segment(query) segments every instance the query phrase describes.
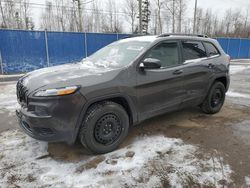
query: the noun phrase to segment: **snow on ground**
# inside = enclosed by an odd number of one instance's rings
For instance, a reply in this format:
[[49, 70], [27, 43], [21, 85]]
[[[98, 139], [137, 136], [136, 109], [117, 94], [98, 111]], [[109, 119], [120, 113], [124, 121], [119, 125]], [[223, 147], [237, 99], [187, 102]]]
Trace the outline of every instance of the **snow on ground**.
[[250, 66], [240, 65], [231, 65], [230, 68], [230, 74], [234, 74], [244, 71], [246, 69], [250, 68]]
[[11, 112], [15, 112], [15, 111], [19, 106], [18, 101], [17, 103], [16, 92], [16, 88], [15, 84], [11, 84], [11, 85], [0, 86], [1, 91], [0, 94], [0, 113], [2, 110], [6, 110]]
[[18, 186], [23, 187], [35, 187], [38, 185], [44, 187], [118, 187], [160, 187], [192, 185], [207, 185], [219, 187], [231, 182], [230, 177], [231, 171], [229, 166], [223, 163], [223, 159], [217, 154], [203, 154], [197, 146], [185, 144], [182, 140], [169, 138], [160, 135], [149, 137], [138, 137], [128, 146], [108, 154], [95, 156], [86, 156], [77, 162], [66, 161], [61, 159], [55, 159], [47, 153], [48, 144], [30, 138], [20, 131], [8, 131], [0, 134], [0, 187]]
[[245, 176], [246, 186], [250, 186], [250, 176], [246, 177]]
[[250, 98], [250, 94], [245, 94], [232, 91], [228, 91], [226, 95], [233, 98]]

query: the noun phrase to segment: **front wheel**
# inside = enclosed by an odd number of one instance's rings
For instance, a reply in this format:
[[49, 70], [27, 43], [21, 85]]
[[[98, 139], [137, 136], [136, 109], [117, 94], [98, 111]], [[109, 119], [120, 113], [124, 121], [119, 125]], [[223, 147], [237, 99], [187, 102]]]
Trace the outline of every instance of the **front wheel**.
[[224, 84], [220, 82], [215, 82], [210, 89], [208, 94], [204, 101], [201, 105], [201, 107], [202, 111], [208, 114], [213, 114], [218, 113], [221, 109], [223, 105], [225, 100], [225, 96], [226, 90]]
[[103, 102], [97, 103], [91, 106], [88, 110], [83, 122], [79, 135], [80, 140], [83, 145], [92, 152], [96, 154], [100, 154], [110, 152], [114, 150], [119, 146], [126, 136], [128, 132], [129, 126], [129, 118], [127, 113], [124, 108], [120, 105], [116, 103], [109, 101], [105, 101]]

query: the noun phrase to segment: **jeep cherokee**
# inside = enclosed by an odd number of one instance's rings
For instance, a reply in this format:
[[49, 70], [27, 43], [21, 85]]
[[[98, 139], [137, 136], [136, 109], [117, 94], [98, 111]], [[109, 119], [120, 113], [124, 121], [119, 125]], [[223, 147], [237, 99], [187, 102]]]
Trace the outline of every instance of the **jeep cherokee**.
[[95, 153], [99, 154], [115, 150], [125, 138], [131, 125], [135, 125], [151, 117], [190, 106], [200, 106], [203, 112], [210, 114], [218, 113], [224, 104], [225, 94], [229, 86], [229, 57], [223, 50], [216, 40], [200, 35], [188, 35], [164, 34], [159, 36], [145, 36], [129, 38], [117, 41], [101, 49], [89, 57], [84, 59], [80, 62], [41, 69], [29, 73], [20, 79], [17, 84], [17, 97], [22, 109], [16, 111], [21, 128], [30, 136], [36, 139], [47, 141], [74, 143], [78, 137], [84, 147]]

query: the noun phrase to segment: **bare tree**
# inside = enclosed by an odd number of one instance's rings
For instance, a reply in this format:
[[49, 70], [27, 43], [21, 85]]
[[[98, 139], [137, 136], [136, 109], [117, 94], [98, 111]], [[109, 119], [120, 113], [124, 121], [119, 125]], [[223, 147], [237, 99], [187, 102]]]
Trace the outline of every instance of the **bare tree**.
[[122, 31], [122, 26], [120, 18], [119, 20], [117, 5], [116, 6], [116, 1], [112, 0], [108, 0], [107, 7], [107, 19], [103, 18], [103, 30], [104, 32], [115, 33], [121, 33]]
[[128, 22], [130, 23], [131, 27], [131, 32], [134, 33], [135, 31], [135, 23], [138, 12], [138, 5], [137, 0], [126, 0], [125, 2], [125, 6], [124, 11], [127, 15], [129, 18]]
[[175, 27], [176, 11], [176, 0], [169, 0], [165, 1], [165, 5], [164, 3], [165, 6], [164, 6], [167, 11], [171, 14], [172, 18], [172, 33], [176, 32], [175, 31], [175, 29], [176, 25]]
[[42, 29], [48, 29], [46, 30], [51, 31], [56, 30], [55, 21], [54, 22], [55, 18], [54, 20], [55, 16], [53, 10], [53, 6], [51, 1], [46, 1], [46, 7], [45, 11], [42, 15], [42, 26], [41, 24]]
[[228, 37], [229, 34], [232, 21], [232, 10], [230, 9], [226, 11], [224, 20], [225, 20], [226, 30], [226, 34]]
[[6, 3], [5, 1], [4, 12], [4, 13], [6, 20], [8, 28], [17, 28], [16, 19], [16, 13], [17, 11], [15, 5], [13, 1], [7, 1]]
[[156, 1], [157, 19], [158, 25], [159, 25], [157, 33], [160, 34], [162, 34], [163, 28], [162, 20], [161, 16], [162, 10], [164, 3], [162, 0], [154, 0]]
[[8, 27], [7, 24], [4, 12], [3, 7], [3, 5], [2, 0], [0, 0], [0, 9], [1, 13], [2, 21], [1, 27], [3, 28], [7, 28]]
[[196, 16], [197, 14], [196, 24], [194, 25], [199, 26], [199, 27], [194, 28], [197, 30], [194, 32], [198, 33], [202, 33], [202, 29], [203, 30], [201, 26], [201, 24], [203, 20], [202, 21], [203, 17], [203, 9], [199, 8], [197, 8], [197, 11]]
[[176, 6], [178, 18], [178, 23], [177, 32], [181, 33], [182, 31], [182, 25], [183, 17], [185, 13], [186, 9], [186, 1], [184, 0], [177, 0]]
[[65, 4], [65, 0], [56, 0], [55, 3], [56, 11], [56, 15], [57, 29], [61, 31], [66, 31], [66, 17], [68, 10], [66, 8], [67, 5]]
[[250, 6], [248, 6], [245, 11], [244, 22], [243, 36], [245, 37], [249, 37], [250, 36], [249, 23], [250, 10]]
[[234, 37], [240, 37], [241, 31], [243, 27], [243, 22], [241, 21], [242, 19], [241, 10], [237, 10], [233, 13], [232, 18], [234, 30], [233, 33], [234, 33]]
[[23, 18], [25, 25], [25, 29], [29, 30], [27, 29], [29, 29], [30, 20], [29, 16], [30, 6], [30, 0], [22, 0], [22, 4], [21, 9], [23, 12]]

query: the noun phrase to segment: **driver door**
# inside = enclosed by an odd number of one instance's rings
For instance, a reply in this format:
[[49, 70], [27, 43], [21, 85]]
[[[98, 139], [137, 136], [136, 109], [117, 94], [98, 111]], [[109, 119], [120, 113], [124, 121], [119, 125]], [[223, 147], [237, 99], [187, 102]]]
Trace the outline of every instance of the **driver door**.
[[139, 112], [139, 119], [142, 120], [146, 119], [165, 112], [174, 110], [179, 108], [180, 104], [185, 96], [185, 92], [183, 88], [182, 67], [180, 55], [180, 46], [178, 41], [166, 41], [158, 44], [155, 47], [151, 48], [145, 56], [142, 61], [148, 58], [152, 58], [160, 60], [161, 64], [161, 68], [157, 69], [139, 69], [137, 76], [137, 97]]

